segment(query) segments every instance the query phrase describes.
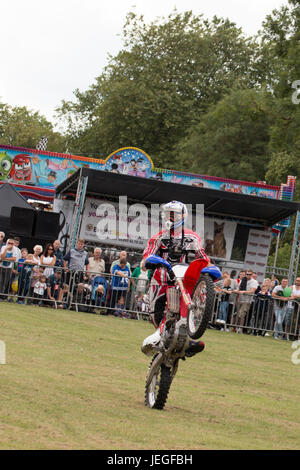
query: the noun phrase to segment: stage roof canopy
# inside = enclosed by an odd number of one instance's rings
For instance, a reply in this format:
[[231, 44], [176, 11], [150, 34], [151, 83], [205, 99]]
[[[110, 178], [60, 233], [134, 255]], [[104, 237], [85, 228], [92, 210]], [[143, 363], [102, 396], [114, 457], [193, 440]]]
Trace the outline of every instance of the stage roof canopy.
[[137, 201], [143, 203], [163, 203], [172, 200], [178, 200], [188, 204], [204, 204], [205, 215], [243, 220], [264, 226], [271, 226], [285, 219], [300, 210], [300, 203], [240, 194], [205, 188], [185, 185], [132, 176], [118, 174], [110, 172], [81, 168], [56, 188], [56, 196], [64, 194], [76, 194], [78, 182], [81, 175], [88, 178], [87, 196], [115, 197], [127, 195], [128, 201]]
[[3, 184], [5, 185], [0, 186], [0, 230], [10, 230], [10, 221], [11, 211], [14, 206], [21, 209], [28, 209], [35, 211], [26, 200], [26, 199], [17, 192], [13, 186], [8, 183]]
[[0, 187], [0, 215], [3, 217], [10, 217], [11, 213], [11, 207], [15, 207], [34, 210], [22, 195], [21, 195], [15, 190], [13, 186], [7, 183]]

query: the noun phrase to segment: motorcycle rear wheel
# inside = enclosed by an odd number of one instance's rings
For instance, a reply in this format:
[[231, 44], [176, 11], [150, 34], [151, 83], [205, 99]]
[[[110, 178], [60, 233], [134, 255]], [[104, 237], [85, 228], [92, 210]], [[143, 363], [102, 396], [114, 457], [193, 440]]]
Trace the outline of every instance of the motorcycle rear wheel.
[[193, 339], [197, 339], [201, 337], [204, 333], [207, 327], [212, 315], [214, 303], [215, 294], [213, 281], [210, 276], [206, 274], [207, 275], [200, 275], [199, 279], [196, 284], [193, 291], [191, 298], [193, 303], [193, 307], [189, 309], [187, 317], [187, 324], [188, 332], [189, 336]]
[[167, 367], [163, 362], [163, 358], [161, 354], [156, 354], [158, 355], [154, 356], [150, 364], [148, 373], [146, 381], [145, 392], [145, 405], [151, 408], [158, 409], [162, 410], [166, 402], [171, 384], [177, 370], [178, 364], [177, 360], [173, 368]]

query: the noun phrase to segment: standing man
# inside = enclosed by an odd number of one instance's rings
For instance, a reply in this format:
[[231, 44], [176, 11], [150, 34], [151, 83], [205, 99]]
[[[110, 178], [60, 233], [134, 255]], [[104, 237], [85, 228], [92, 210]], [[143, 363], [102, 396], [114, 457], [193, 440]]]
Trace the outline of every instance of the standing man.
[[275, 287], [272, 292], [272, 296], [275, 300], [274, 305], [275, 320], [274, 331], [274, 339], [284, 339], [283, 323], [285, 319], [286, 314], [288, 305], [287, 301], [291, 301], [290, 297], [285, 297], [284, 291], [288, 286], [288, 279], [283, 278], [280, 284]]
[[101, 255], [102, 251], [101, 248], [97, 247], [94, 250], [93, 256], [89, 258], [89, 272], [93, 275], [99, 275], [105, 273], [105, 263], [103, 259], [101, 259]]
[[[252, 299], [249, 311], [248, 321], [246, 326], [249, 326], [253, 328], [255, 325], [255, 320], [254, 307], [255, 299], [253, 296]], [[260, 291], [261, 287], [260, 288], [259, 283], [257, 280], [257, 276], [258, 278], [257, 272], [253, 271], [252, 278], [255, 282], [256, 284], [256, 288], [254, 293], [255, 295]], [[254, 331], [253, 329], [252, 332]]]
[[55, 266], [58, 267], [65, 267], [65, 264], [63, 254], [61, 250], [60, 249], [61, 245], [59, 240], [55, 240], [53, 243], [53, 246], [54, 250], [53, 254], [56, 258]]
[[249, 269], [246, 272], [246, 279], [242, 279], [239, 286], [239, 289], [234, 291], [237, 294], [239, 294], [238, 306], [237, 317], [237, 327], [238, 325], [237, 333], [243, 333], [243, 328], [245, 324], [246, 317], [249, 312], [250, 306], [253, 298], [253, 294], [254, 294], [257, 287], [257, 281], [252, 279], [253, 271]]
[[[293, 317], [294, 313], [296, 319], [296, 313], [297, 313], [299, 309], [300, 293], [300, 278], [298, 275], [296, 279], [294, 285], [290, 286], [291, 290], [291, 295], [290, 299], [287, 304], [287, 309], [285, 317], [285, 331], [287, 340], [289, 340], [289, 336], [291, 333], [291, 331], [293, 323]], [[295, 332], [296, 334], [296, 330], [295, 328]]]
[[14, 244], [14, 240], [11, 238], [9, 238], [6, 243], [6, 245], [1, 248], [0, 255], [0, 294], [8, 294], [12, 278], [12, 270], [15, 262], [18, 262], [19, 258], [18, 251]]
[[69, 252], [64, 256], [64, 261], [66, 261], [68, 266], [69, 271], [79, 271], [83, 272], [84, 271], [88, 272], [89, 270], [89, 263], [88, 254], [86, 250], [85, 249], [85, 240], [80, 238], [77, 243], [76, 248], [71, 248]]
[[69, 292], [73, 295], [74, 280], [76, 285], [83, 281], [84, 276], [89, 270], [89, 263], [88, 254], [85, 248], [85, 240], [80, 238], [79, 238], [77, 242], [76, 248], [71, 248], [69, 252], [68, 251], [64, 257], [64, 261], [66, 262], [69, 272], [67, 272], [65, 277], [64, 282], [69, 288]]

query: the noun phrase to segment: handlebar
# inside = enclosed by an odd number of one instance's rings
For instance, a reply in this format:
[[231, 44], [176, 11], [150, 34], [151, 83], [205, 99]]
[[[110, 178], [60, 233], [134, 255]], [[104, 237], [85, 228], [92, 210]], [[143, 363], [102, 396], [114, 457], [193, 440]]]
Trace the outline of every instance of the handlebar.
[[164, 253], [168, 253], [170, 261], [173, 257], [173, 261], [177, 258], [176, 263], [178, 259], [178, 258], [182, 256], [186, 256], [187, 257], [187, 259], [190, 254], [196, 254], [196, 250], [194, 249], [188, 249], [187, 246], [191, 243], [193, 243], [193, 239], [186, 237], [179, 239], [175, 239], [172, 237], [166, 239], [162, 239], [162, 244], [166, 246], [166, 248], [160, 248], [160, 252], [163, 254]]

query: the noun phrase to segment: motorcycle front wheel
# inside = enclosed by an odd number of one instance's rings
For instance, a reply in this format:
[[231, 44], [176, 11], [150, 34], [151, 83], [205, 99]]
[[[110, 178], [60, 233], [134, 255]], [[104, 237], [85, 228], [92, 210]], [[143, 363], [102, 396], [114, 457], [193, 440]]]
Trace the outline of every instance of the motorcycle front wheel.
[[191, 298], [192, 304], [188, 312], [187, 319], [187, 324], [188, 332], [189, 336], [193, 339], [197, 339], [201, 337], [204, 333], [207, 327], [212, 315], [214, 303], [215, 294], [213, 281], [210, 276], [206, 274], [207, 275], [200, 275], [199, 279], [196, 284], [193, 291]]
[[145, 405], [151, 408], [158, 409], [163, 409], [166, 402], [171, 384], [177, 370], [178, 364], [177, 360], [173, 368], [167, 367], [163, 362], [163, 358], [162, 354], [158, 354], [154, 356], [150, 364], [148, 373], [146, 381], [145, 392]]

